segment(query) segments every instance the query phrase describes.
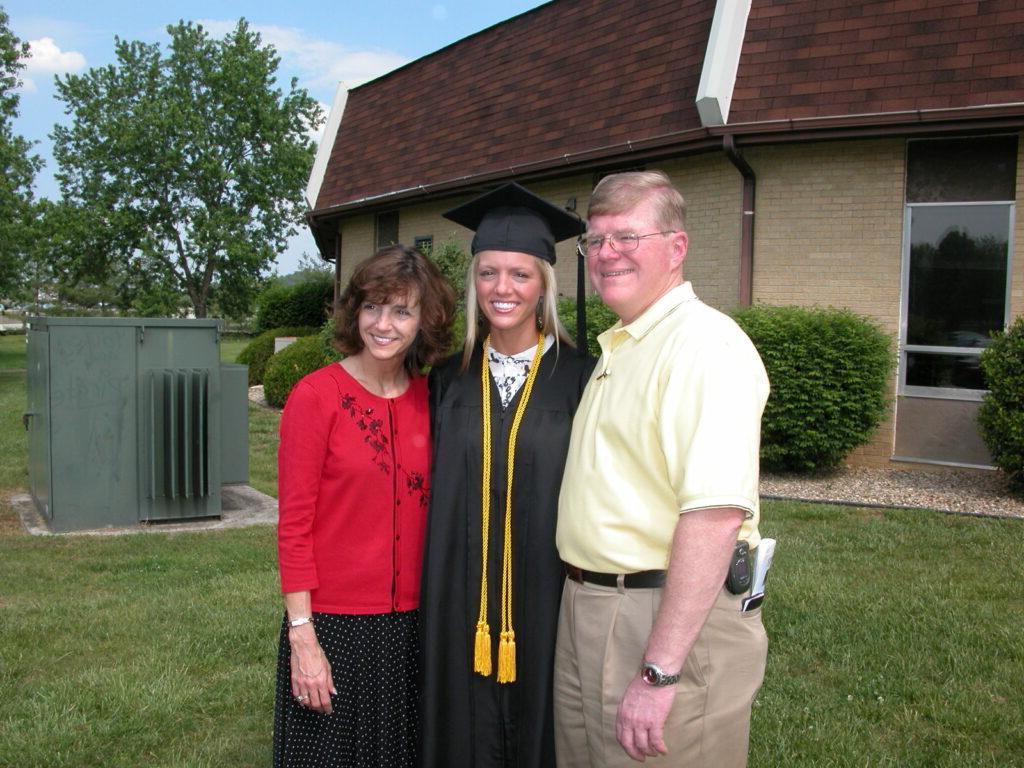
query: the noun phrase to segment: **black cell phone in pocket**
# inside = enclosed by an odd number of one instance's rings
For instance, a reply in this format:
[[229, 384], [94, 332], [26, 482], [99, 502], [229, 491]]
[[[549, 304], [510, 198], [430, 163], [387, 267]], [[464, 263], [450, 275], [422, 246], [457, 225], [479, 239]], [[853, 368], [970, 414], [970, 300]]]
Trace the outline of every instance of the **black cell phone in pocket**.
[[725, 586], [730, 593], [738, 595], [746, 592], [751, 587], [752, 573], [750, 559], [749, 544], [745, 541], [740, 541], [735, 546], [728, 572]]

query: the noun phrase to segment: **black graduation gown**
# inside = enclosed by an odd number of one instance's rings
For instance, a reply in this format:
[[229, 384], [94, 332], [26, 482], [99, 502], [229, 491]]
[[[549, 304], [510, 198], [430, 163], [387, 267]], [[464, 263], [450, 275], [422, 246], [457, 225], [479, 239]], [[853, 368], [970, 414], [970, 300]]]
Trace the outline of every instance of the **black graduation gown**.
[[517, 437], [512, 508], [513, 628], [515, 632], [517, 676], [513, 684], [496, 683], [498, 638], [501, 630], [501, 592], [508, 438], [523, 387], [504, 409], [491, 378], [492, 449], [488, 619], [492, 643], [492, 675], [486, 678], [473, 672], [473, 652], [480, 597], [482, 426], [481, 421], [480, 348], [476, 350], [468, 369], [460, 375], [458, 355], [431, 371], [430, 384], [434, 442], [431, 501], [426, 540], [421, 598], [423, 691], [423, 765], [429, 768], [508, 766], [544, 768], [555, 765], [552, 700], [553, 659], [563, 572], [554, 541], [559, 490], [570, 436], [572, 418], [596, 361], [580, 357], [572, 347], [563, 346], [557, 356], [554, 346], [544, 353]]

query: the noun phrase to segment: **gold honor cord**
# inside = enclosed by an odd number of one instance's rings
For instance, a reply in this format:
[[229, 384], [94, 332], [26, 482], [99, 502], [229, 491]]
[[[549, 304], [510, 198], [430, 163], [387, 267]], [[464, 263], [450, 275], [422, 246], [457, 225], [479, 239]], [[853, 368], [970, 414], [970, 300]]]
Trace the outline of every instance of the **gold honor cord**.
[[[539, 335], [538, 342], [531, 364], [520, 402], [515, 413], [508, 444], [506, 502], [504, 529], [502, 580], [502, 628], [500, 636], [497, 683], [513, 683], [516, 678], [515, 637], [512, 625], [512, 587], [511, 568], [512, 564], [511, 545], [512, 496], [515, 449], [519, 427], [529, 399], [544, 349], [544, 335]], [[490, 517], [491, 439], [490, 387], [488, 353], [489, 335], [483, 345], [481, 369], [483, 443], [482, 494], [482, 568], [479, 616], [476, 629], [474, 671], [486, 677], [492, 672], [490, 631], [487, 619], [488, 552]]]

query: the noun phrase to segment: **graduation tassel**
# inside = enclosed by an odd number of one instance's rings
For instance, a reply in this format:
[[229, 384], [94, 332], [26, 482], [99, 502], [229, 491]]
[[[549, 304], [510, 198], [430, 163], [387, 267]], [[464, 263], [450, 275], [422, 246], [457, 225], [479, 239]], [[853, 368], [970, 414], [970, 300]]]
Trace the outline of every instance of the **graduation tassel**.
[[491, 644], [488, 624], [482, 621], [477, 623], [477, 628], [475, 640], [475, 648], [474, 671], [486, 677], [490, 675], [492, 670], [491, 649]]
[[502, 632], [499, 645], [498, 666], [497, 682], [502, 683], [516, 682], [516, 651], [514, 635], [514, 631], [510, 631]]

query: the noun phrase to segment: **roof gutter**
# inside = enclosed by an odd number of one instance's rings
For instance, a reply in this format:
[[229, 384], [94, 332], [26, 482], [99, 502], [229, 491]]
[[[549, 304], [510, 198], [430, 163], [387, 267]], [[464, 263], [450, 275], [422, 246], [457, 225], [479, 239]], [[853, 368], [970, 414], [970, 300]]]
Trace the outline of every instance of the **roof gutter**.
[[1024, 101], [1004, 104], [944, 109], [933, 109], [870, 113], [728, 124], [728, 126], [708, 126], [708, 132], [713, 135], [732, 134], [740, 144], [747, 145], [842, 139], [875, 138], [890, 136], [910, 136], [940, 133], [975, 133], [981, 130], [1020, 130], [1024, 125]]
[[733, 134], [724, 134], [723, 139], [723, 151], [742, 176], [741, 230], [740, 253], [739, 286], [738, 300], [741, 306], [748, 307], [752, 302], [752, 286], [754, 247], [754, 230], [756, 174], [736, 147]]

